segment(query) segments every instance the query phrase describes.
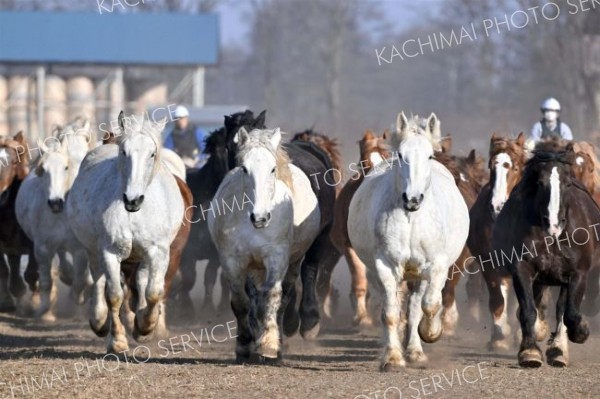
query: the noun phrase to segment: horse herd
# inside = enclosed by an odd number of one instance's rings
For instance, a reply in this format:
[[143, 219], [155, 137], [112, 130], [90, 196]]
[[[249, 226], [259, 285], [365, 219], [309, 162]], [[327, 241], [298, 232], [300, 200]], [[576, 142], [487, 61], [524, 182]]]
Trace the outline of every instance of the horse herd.
[[[56, 277], [71, 287], [71, 298], [79, 305], [89, 300], [91, 329], [100, 337], [107, 337], [107, 352], [118, 354], [128, 350], [127, 332], [140, 342], [168, 334], [166, 322], [167, 303], [187, 314], [194, 312], [190, 293], [196, 281], [196, 261], [206, 260], [204, 311], [213, 310], [212, 296], [220, 266], [223, 286], [219, 309], [230, 304], [238, 323], [236, 362], [278, 363], [282, 357], [282, 338], [299, 332], [306, 340], [317, 337], [322, 317], [333, 318], [332, 271], [343, 254], [349, 266], [355, 325], [373, 326], [373, 298], [380, 297], [385, 346], [380, 366], [385, 371], [428, 360], [420, 341], [434, 343], [444, 334], [453, 336], [459, 319], [454, 294], [460, 277], [468, 273], [467, 292], [470, 313], [475, 316], [485, 282], [493, 324], [489, 350], [509, 349], [511, 332], [507, 312], [511, 280], [517, 298], [520, 333], [519, 365], [540, 368], [544, 359], [537, 342], [545, 339], [549, 329], [545, 317], [550, 285], [560, 287], [556, 302], [556, 327], [550, 338], [545, 360], [554, 367], [569, 365], [568, 342], [584, 343], [590, 332], [581, 312], [593, 317], [600, 309], [600, 245], [595, 226], [600, 225], [600, 176], [593, 147], [585, 142], [543, 141], [530, 151], [521, 132], [516, 139], [491, 135], [488, 166], [473, 150], [466, 156], [451, 155], [451, 136], [442, 137], [439, 120], [435, 114], [423, 119], [398, 113], [395, 130], [378, 135], [367, 129], [359, 143], [360, 159], [345, 185], [331, 184], [332, 171], [343, 171], [336, 141], [308, 129], [284, 143], [281, 130], [265, 128], [265, 110], [257, 116], [248, 110], [225, 117], [224, 125], [205, 140], [206, 165], [188, 171], [176, 154], [160, 146], [165, 122], [118, 114], [120, 132], [96, 141], [89, 122], [79, 118], [63, 128], [58, 127], [48, 146], [48, 138], [33, 151], [22, 132], [0, 140], [0, 312], [33, 312], [41, 321], [55, 322]], [[21, 274], [21, 257], [27, 255], [29, 264]]]

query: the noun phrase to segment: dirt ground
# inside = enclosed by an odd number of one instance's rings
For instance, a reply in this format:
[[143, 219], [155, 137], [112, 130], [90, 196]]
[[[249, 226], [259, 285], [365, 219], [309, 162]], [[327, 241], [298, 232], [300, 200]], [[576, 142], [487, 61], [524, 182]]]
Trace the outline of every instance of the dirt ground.
[[[143, 346], [130, 339], [130, 352], [127, 359], [104, 355], [104, 340], [93, 335], [82, 310], [77, 316], [63, 317], [53, 324], [42, 324], [34, 320], [5, 314], [0, 315], [0, 398], [234, 398], [430, 398], [600, 398], [600, 335], [596, 326], [590, 339], [583, 345], [571, 344], [571, 365], [566, 369], [558, 369], [545, 365], [537, 370], [524, 370], [516, 365], [516, 347], [505, 353], [489, 353], [486, 348], [489, 328], [488, 322], [466, 323], [465, 311], [459, 324], [458, 335], [455, 339], [444, 338], [434, 344], [424, 346], [430, 362], [422, 367], [408, 367], [401, 372], [384, 373], [378, 372], [378, 359], [381, 352], [380, 328], [360, 332], [352, 326], [346, 301], [341, 301], [335, 325], [324, 326], [316, 342], [306, 342], [297, 336], [287, 340], [282, 366], [254, 365], [234, 365], [235, 324], [233, 315], [228, 312], [217, 317], [179, 323], [170, 327], [170, 339]], [[345, 286], [341, 291], [345, 300], [347, 291]]]

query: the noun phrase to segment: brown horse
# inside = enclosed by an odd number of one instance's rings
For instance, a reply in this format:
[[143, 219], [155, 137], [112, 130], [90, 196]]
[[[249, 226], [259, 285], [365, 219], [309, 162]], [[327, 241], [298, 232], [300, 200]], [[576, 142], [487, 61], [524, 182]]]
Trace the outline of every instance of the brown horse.
[[488, 345], [489, 350], [502, 349], [508, 349], [509, 344], [508, 337], [510, 330], [507, 314], [507, 297], [510, 281], [510, 276], [501, 273], [500, 269], [495, 266], [495, 261], [492, 255], [492, 232], [496, 219], [508, 197], [521, 178], [526, 160], [527, 155], [524, 145], [526, 136], [521, 132], [516, 139], [512, 140], [507, 138], [499, 137], [494, 133], [490, 141], [489, 161], [490, 179], [489, 183], [483, 187], [475, 203], [470, 210], [470, 231], [467, 244], [474, 258], [476, 267], [470, 266], [466, 273], [473, 274], [482, 274], [489, 292], [489, 309], [492, 315], [493, 323], [491, 334], [491, 340]]
[[[468, 156], [452, 156], [448, 154], [450, 146], [446, 144], [443, 151], [435, 154], [435, 159], [446, 167], [453, 175], [458, 188], [466, 203], [468, 208], [472, 208], [483, 186], [487, 175], [485, 171], [483, 158], [476, 155], [475, 150], [471, 150]], [[454, 336], [458, 315], [455, 300], [455, 289], [463, 272], [472, 262], [472, 254], [466, 244], [455, 264], [449, 269], [448, 278], [442, 293], [443, 312], [442, 316], [444, 336]], [[469, 305], [471, 309], [476, 308], [480, 294], [480, 280], [471, 277], [466, 285], [469, 299]], [[451, 141], [446, 138], [445, 142]]]
[[589, 335], [589, 329], [580, 312], [580, 307], [586, 288], [587, 274], [594, 262], [600, 255], [600, 244], [597, 238], [596, 226], [600, 225], [600, 209], [584, 186], [574, 177], [572, 166], [576, 156], [571, 142], [565, 147], [558, 141], [537, 143], [532, 157], [527, 163], [521, 180], [514, 189], [498, 217], [493, 232], [493, 248], [504, 253], [511, 253], [517, 248], [521, 255], [511, 255], [505, 267], [512, 276], [514, 289], [519, 303], [519, 318], [522, 334], [522, 338], [518, 356], [519, 365], [523, 367], [540, 367], [542, 363], [542, 352], [535, 342], [538, 334], [539, 306], [545, 286], [560, 286], [560, 292], [556, 306], [557, 327], [550, 340], [546, 353], [548, 365], [565, 368], [569, 362], [567, 339], [576, 343], [584, 343]]
[[[32, 291], [36, 290], [38, 275], [37, 264], [33, 255], [33, 244], [25, 234], [17, 222], [15, 211], [15, 202], [19, 188], [29, 172], [29, 158], [24, 155], [26, 144], [23, 133], [20, 132], [12, 138], [0, 137], [0, 312], [11, 312], [16, 310], [13, 297], [19, 299], [26, 293], [26, 287], [20, 275], [20, 263], [22, 255], [29, 255], [29, 262], [25, 274], [25, 279]], [[4, 256], [5, 254], [8, 261], [8, 266]]]
[[376, 162], [383, 160], [391, 155], [385, 142], [388, 134], [386, 130], [382, 136], [376, 136], [371, 130], [367, 130], [359, 142], [360, 158], [357, 169], [361, 170], [349, 180], [340, 191], [335, 204], [333, 225], [330, 234], [330, 239], [339, 251], [344, 254], [350, 270], [352, 282], [351, 296], [353, 305], [355, 310], [354, 323], [361, 326], [371, 326], [373, 322], [367, 308], [367, 290], [368, 284], [366, 268], [353, 249], [348, 234], [347, 223], [350, 203], [354, 194], [361, 184], [366, 174], [374, 168]]

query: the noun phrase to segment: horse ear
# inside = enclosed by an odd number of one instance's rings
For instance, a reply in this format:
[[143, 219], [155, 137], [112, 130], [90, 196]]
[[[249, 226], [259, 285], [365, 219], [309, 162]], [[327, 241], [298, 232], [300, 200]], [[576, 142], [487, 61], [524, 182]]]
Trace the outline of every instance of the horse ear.
[[233, 142], [239, 145], [243, 144], [246, 140], [248, 137], [248, 133], [245, 128], [246, 127], [241, 127], [238, 131], [234, 136], [233, 138]]
[[519, 146], [523, 147], [523, 146], [525, 142], [525, 136], [524, 132], [520, 132], [518, 136], [516, 141]]
[[273, 148], [277, 149], [281, 141], [282, 136], [281, 135], [280, 128], [275, 128], [272, 135], [270, 139], [271, 144], [273, 147]]
[[167, 117], [163, 117], [158, 121], [154, 123], [154, 125], [156, 129], [156, 133], [159, 137], [161, 133], [164, 130], [167, 123]]
[[490, 142], [496, 141], [498, 137], [497, 136], [496, 132], [493, 132], [491, 137]]
[[402, 134], [408, 125], [408, 120], [406, 116], [402, 110], [397, 116], [396, 125], [396, 133], [401, 134]]
[[385, 129], [385, 130], [382, 135], [382, 139], [385, 140], [389, 139], [390, 133], [389, 129]]
[[23, 144], [24, 142], [24, 137], [22, 129], [21, 131], [20, 131], [12, 138], [20, 144]]
[[426, 132], [430, 134], [433, 138], [441, 138], [441, 135], [440, 122], [436, 114], [432, 112], [430, 116], [428, 118], [426, 124]]
[[264, 128], [265, 125], [266, 115], [267, 110], [263, 110], [257, 117], [255, 120], [254, 127], [259, 128]]
[[125, 130], [125, 121], [124, 114], [123, 110], [121, 110], [118, 116], [118, 124], [122, 131], [123, 133]]
[[474, 164], [476, 161], [476, 153], [475, 149], [472, 149], [469, 154], [467, 158], [467, 160], [470, 164]]
[[366, 129], [363, 135], [363, 140], [373, 140], [375, 137], [375, 135], [371, 129]]

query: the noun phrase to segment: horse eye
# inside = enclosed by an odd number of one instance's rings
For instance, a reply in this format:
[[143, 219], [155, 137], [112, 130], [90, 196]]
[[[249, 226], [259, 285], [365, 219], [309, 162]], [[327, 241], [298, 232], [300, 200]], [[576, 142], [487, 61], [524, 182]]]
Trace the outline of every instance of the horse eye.
[[433, 160], [434, 158], [434, 157], [432, 154], [429, 158], [429, 160]]
[[245, 166], [241, 166], [241, 171], [242, 169], [243, 173], [247, 174], [248, 172]]
[[68, 166], [65, 166], [64, 170], [66, 171], [70, 168]]
[[126, 154], [125, 150], [122, 150], [122, 154], [125, 155], [126, 155]]
[[157, 153], [152, 153], [151, 158], [154, 158], [156, 154]]
[[275, 174], [276, 170], [276, 168], [274, 167], [271, 172], [271, 174]]

